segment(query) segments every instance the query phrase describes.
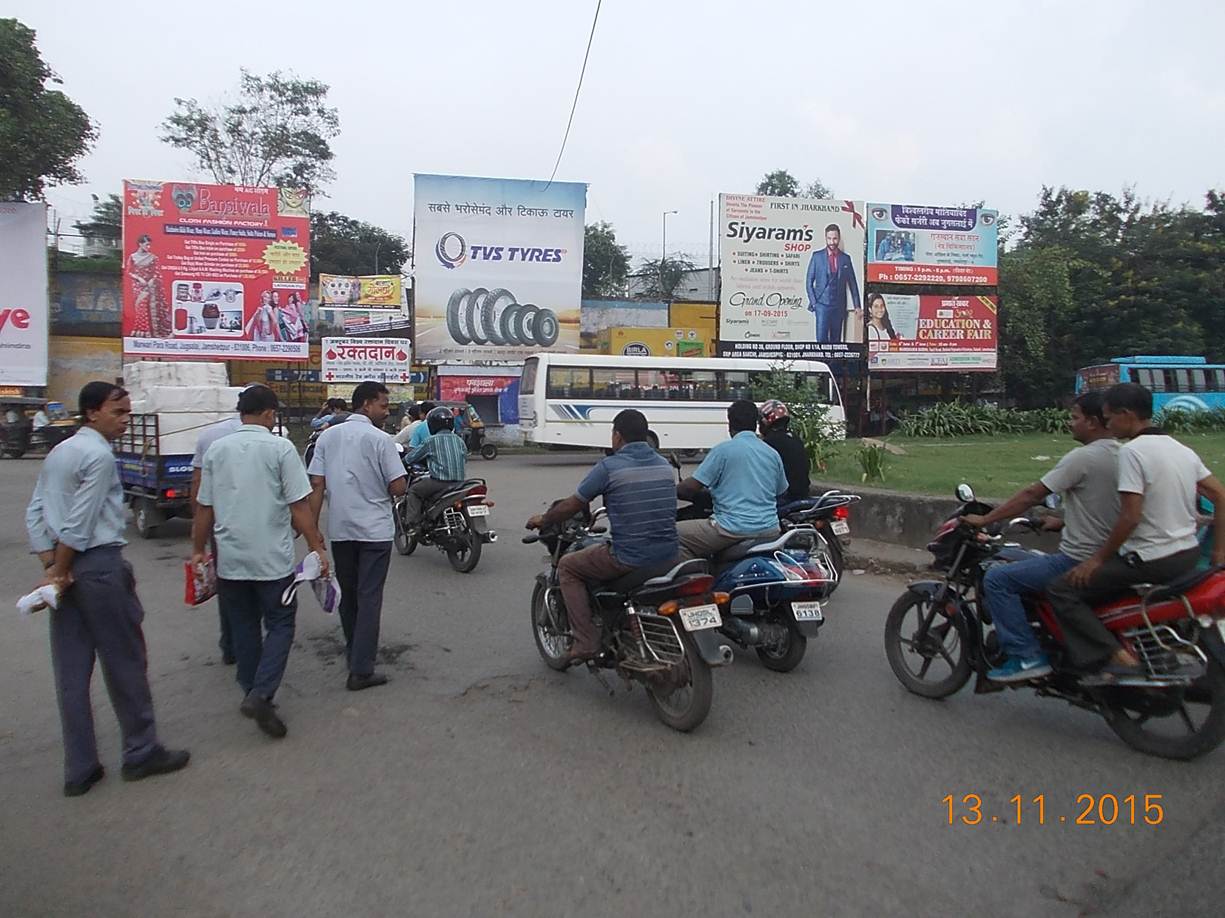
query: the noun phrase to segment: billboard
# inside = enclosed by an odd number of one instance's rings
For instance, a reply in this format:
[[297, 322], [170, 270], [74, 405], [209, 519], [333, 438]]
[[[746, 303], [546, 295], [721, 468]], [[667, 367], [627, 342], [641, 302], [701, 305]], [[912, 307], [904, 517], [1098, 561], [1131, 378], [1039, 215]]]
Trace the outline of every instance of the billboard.
[[42, 203], [16, 203], [0, 202], [0, 384], [18, 386], [47, 386], [48, 340], [48, 317], [49, 313], [46, 230], [46, 205]]
[[123, 219], [123, 286], [122, 331], [126, 356], [301, 360], [308, 359], [308, 331], [305, 305], [308, 299], [310, 233], [308, 203], [301, 193], [288, 189], [175, 182], [125, 181]]
[[319, 281], [320, 307], [338, 308], [355, 307], [368, 310], [392, 310], [399, 311], [402, 307], [402, 279], [397, 275], [349, 276], [320, 274]]
[[862, 202], [731, 194], [720, 194], [721, 280], [719, 355], [758, 357], [766, 359], [862, 359], [864, 353], [862, 299], [865, 231]]
[[902, 295], [870, 291], [867, 300], [866, 332], [869, 372], [926, 370], [959, 372], [997, 369], [998, 299], [993, 296]]
[[411, 353], [409, 344], [405, 339], [391, 338], [353, 337], [329, 337], [322, 340], [320, 379], [326, 384], [349, 382], [357, 383], [368, 380], [406, 384], [412, 382]]
[[585, 184], [418, 174], [415, 178], [414, 237], [415, 343], [420, 360], [464, 359], [468, 360], [517, 359], [542, 350], [577, 352], [579, 348], [580, 310], [586, 190]]
[[998, 212], [994, 210], [868, 203], [868, 278], [869, 282], [930, 284], [998, 285], [997, 251]]

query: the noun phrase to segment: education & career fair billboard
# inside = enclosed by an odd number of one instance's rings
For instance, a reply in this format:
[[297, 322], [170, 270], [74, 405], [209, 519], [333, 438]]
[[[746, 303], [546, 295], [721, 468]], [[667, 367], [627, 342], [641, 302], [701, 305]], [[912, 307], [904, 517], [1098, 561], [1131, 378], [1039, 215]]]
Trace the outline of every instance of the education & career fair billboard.
[[125, 181], [123, 199], [123, 349], [126, 356], [194, 358], [308, 360], [307, 314], [310, 230], [308, 198], [297, 190], [184, 182]]
[[998, 327], [998, 299], [994, 296], [908, 295], [869, 291], [867, 299], [865, 334], [867, 341], [869, 372], [908, 371], [991, 371], [997, 369]]
[[864, 358], [862, 301], [865, 233], [863, 202], [736, 194], [720, 194], [721, 283], [719, 355], [777, 359], [858, 360]]
[[414, 312], [416, 356], [420, 360], [515, 360], [543, 350], [577, 352], [579, 347], [586, 184], [417, 174], [414, 186]]
[[998, 211], [978, 208], [957, 208], [868, 202], [868, 281], [881, 283], [994, 286], [998, 284], [997, 248]]

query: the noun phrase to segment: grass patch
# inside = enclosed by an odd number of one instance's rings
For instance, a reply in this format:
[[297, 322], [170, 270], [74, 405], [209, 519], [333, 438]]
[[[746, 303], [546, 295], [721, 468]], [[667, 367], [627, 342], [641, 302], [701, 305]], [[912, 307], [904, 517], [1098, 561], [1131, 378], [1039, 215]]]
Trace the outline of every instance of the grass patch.
[[[1035, 434], [975, 436], [944, 440], [891, 436], [884, 441], [905, 451], [905, 455], [890, 455], [883, 487], [893, 490], [942, 496], [951, 495], [957, 483], [968, 482], [982, 498], [1003, 499], [1037, 480], [1076, 444], [1069, 435]], [[815, 476], [819, 481], [848, 486], [851, 490], [862, 485], [863, 470], [857, 458], [860, 440], [852, 439], [842, 444], [825, 473]], [[1177, 438], [1198, 453], [1209, 469], [1219, 476], [1225, 474], [1225, 432], [1199, 434], [1178, 434]]]

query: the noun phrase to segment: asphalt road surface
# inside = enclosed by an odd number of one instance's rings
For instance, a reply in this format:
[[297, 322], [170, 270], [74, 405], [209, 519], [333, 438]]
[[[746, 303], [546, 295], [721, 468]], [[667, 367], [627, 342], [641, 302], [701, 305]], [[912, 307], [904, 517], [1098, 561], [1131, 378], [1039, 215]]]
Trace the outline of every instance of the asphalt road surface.
[[[455, 574], [434, 548], [393, 559], [383, 623], [383, 657], [390, 685], [358, 694], [345, 691], [339, 625], [302, 597], [297, 640], [279, 702], [289, 738], [270, 741], [237, 712], [241, 694], [218, 652], [215, 604], [189, 611], [181, 602], [187, 526], [172, 522], [157, 538], [128, 545], [147, 613], [151, 681], [163, 740], [193, 751], [187, 771], [131, 785], [120, 781], [118, 731], [99, 676], [95, 678], [95, 709], [107, 778], [83, 799], [61, 797], [61, 749], [43, 617], [18, 618], [11, 602], [37, 582], [38, 564], [26, 555], [22, 514], [40, 464], [29, 460], [0, 462], [1, 592], [8, 610], [0, 621], [0, 916], [605, 915], [937, 915], [1220, 914], [1224, 750], [1188, 765], [1146, 757], [1126, 748], [1097, 717], [1021, 691], [975, 697], [968, 689], [942, 703], [909, 696], [895, 680], [883, 655], [882, 624], [900, 583], [850, 574], [827, 610], [827, 624], [797, 671], [783, 676], [764, 670], [749, 653], [717, 672], [711, 716], [693, 735], [677, 734], [656, 721], [641, 689], [609, 697], [586, 672], [552, 673], [539, 661], [529, 629], [528, 600], [542, 550], [518, 542], [525, 517], [571, 492], [593, 456], [559, 454], [473, 461], [470, 472], [489, 477], [498, 541], [471, 575]], [[1162, 824], [1075, 825], [1078, 795], [1161, 794]], [[983, 823], [949, 825], [945, 796], [981, 795]], [[1045, 826], [1028, 803], [1018, 826], [1009, 799], [1045, 795]]]

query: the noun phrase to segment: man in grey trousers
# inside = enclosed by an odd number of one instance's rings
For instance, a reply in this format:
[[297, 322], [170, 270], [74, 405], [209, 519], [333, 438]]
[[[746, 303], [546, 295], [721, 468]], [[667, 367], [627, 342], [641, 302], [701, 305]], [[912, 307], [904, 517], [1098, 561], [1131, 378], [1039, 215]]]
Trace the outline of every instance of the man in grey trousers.
[[123, 434], [131, 418], [129, 393], [111, 382], [89, 382], [79, 393], [79, 408], [83, 425], [77, 433], [54, 448], [45, 461], [25, 517], [30, 544], [43, 563], [48, 581], [59, 589], [58, 606], [49, 612], [52, 661], [64, 739], [66, 796], [81, 796], [105, 776], [99, 761], [90, 698], [90, 684], [95, 658], [100, 660], [106, 686], [123, 735], [123, 779], [132, 781], [185, 768], [191, 755], [185, 750], [171, 751], [159, 744], [147, 674], [146, 646], [142, 628], [144, 612], [136, 593], [133, 569], [123, 558], [125, 514], [122, 489], [109, 441]]
[[308, 471], [313, 489], [310, 501], [315, 521], [319, 519], [325, 491], [328, 497], [328, 528], [341, 594], [339, 612], [348, 650], [348, 690], [357, 691], [387, 683], [386, 675], [373, 672], [379, 641], [383, 592], [389, 567], [394, 529], [392, 498], [402, 496], [407, 490], [407, 473], [391, 436], [381, 429], [389, 413], [389, 394], [386, 385], [370, 381], [357, 385], [352, 400], [353, 411], [344, 424], [329, 428], [320, 435]]

